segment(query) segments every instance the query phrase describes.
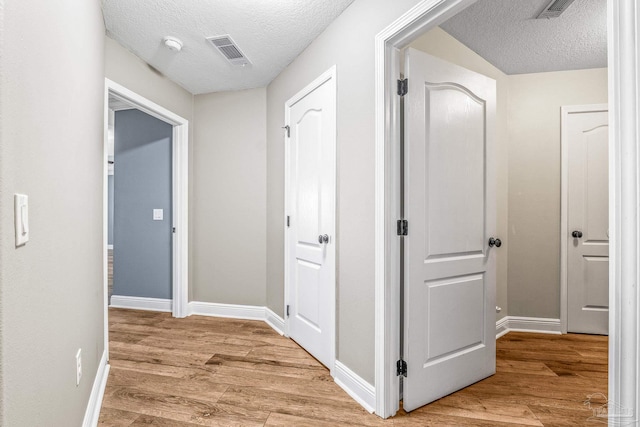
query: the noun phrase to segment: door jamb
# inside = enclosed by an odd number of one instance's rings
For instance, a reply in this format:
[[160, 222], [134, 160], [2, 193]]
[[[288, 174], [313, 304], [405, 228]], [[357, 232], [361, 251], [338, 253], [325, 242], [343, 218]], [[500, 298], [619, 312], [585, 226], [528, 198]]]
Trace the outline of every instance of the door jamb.
[[[286, 102], [284, 115], [286, 132], [284, 132], [285, 158], [285, 186], [284, 209], [285, 215], [283, 219], [284, 227], [284, 305], [285, 309], [284, 316], [284, 335], [289, 338], [289, 317], [286, 311], [289, 304], [289, 290], [290, 286], [289, 263], [290, 250], [289, 245], [289, 228], [287, 224], [287, 217], [289, 213], [290, 169], [290, 139], [288, 135], [290, 131], [290, 108], [297, 102], [330, 79], [333, 85], [332, 98], [333, 105], [337, 108], [336, 102], [337, 98], [336, 65], [334, 65], [293, 96]], [[332, 362], [329, 367], [331, 375], [335, 377], [336, 347], [336, 294], [337, 238], [336, 232], [337, 212], [337, 133], [334, 138], [331, 156], [333, 163], [331, 174], [333, 178], [332, 191], [333, 189], [332, 210], [334, 218], [332, 228], [329, 232], [334, 248], [334, 269], [330, 272], [333, 285], [330, 289], [330, 296], [329, 300], [333, 303], [329, 309], [330, 313], [330, 323], [334, 326], [331, 330], [331, 347]], [[337, 130], [336, 123], [333, 125]]]
[[587, 105], [574, 105], [561, 107], [561, 227], [560, 234], [561, 238], [560, 279], [560, 325], [562, 334], [566, 334], [568, 329], [568, 249], [567, 245], [569, 240], [568, 235], [569, 231], [568, 226], [568, 165], [569, 157], [568, 137], [566, 133], [566, 121], [571, 113], [589, 112], [608, 111], [608, 104], [589, 104]]
[[[640, 274], [639, 246], [640, 242], [640, 219], [638, 213], [640, 198], [640, 184], [637, 179], [640, 168], [639, 150], [640, 140], [640, 99], [638, 92], [640, 85], [640, 36], [637, 29], [640, 25], [640, 15], [635, 0], [607, 0], [608, 40], [609, 106], [609, 219], [611, 234], [610, 247], [609, 382], [609, 401], [635, 418], [640, 408], [640, 381], [637, 374], [640, 370], [638, 339], [640, 324], [638, 278]], [[397, 238], [394, 233], [394, 221], [398, 219], [397, 186], [398, 176], [397, 158], [398, 133], [397, 100], [393, 89], [399, 74], [399, 50], [424, 32], [475, 2], [475, 0], [423, 0], [375, 36], [375, 185], [376, 189], [375, 214], [375, 367], [376, 413], [384, 418], [394, 415], [399, 407], [399, 382], [393, 369], [399, 354], [399, 306]]]
[[107, 268], [108, 210], [107, 149], [108, 133], [109, 95], [113, 96], [152, 116], [173, 126], [172, 161], [172, 216], [175, 229], [172, 241], [172, 284], [173, 288], [172, 303], [172, 313], [175, 318], [187, 317], [189, 284], [188, 277], [188, 177], [189, 170], [188, 159], [188, 121], [180, 116], [115, 82], [105, 77], [104, 103], [105, 107], [104, 130], [104, 145], [103, 222], [103, 262], [105, 338], [105, 348], [108, 348], [108, 283]]

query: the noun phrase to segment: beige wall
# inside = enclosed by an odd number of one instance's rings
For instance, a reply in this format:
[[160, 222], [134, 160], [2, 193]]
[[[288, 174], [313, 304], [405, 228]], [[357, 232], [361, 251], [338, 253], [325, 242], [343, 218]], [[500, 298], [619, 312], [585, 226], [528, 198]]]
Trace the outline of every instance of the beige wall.
[[509, 125], [509, 234], [508, 283], [509, 315], [554, 318], [560, 317], [560, 168], [561, 163], [560, 136], [560, 107], [564, 105], [607, 103], [607, 69], [585, 70], [519, 75], [510, 76], [508, 119]]
[[276, 313], [283, 314], [283, 291], [284, 158], [283, 131], [285, 102], [321, 74], [335, 64], [337, 68], [337, 293], [337, 359], [370, 383], [374, 383], [374, 235], [375, 172], [374, 167], [375, 147], [374, 84], [374, 39], [376, 34], [417, 3], [417, 0], [355, 0], [335, 21], [268, 86], [267, 99], [268, 182], [267, 241], [267, 303]]
[[496, 113], [497, 129], [496, 154], [497, 152], [496, 167], [497, 191], [496, 195], [497, 209], [497, 234], [503, 242], [503, 246], [497, 252], [496, 302], [503, 310], [497, 314], [497, 321], [508, 314], [507, 282], [508, 250], [509, 245], [508, 232], [508, 149], [507, 109], [509, 90], [508, 76], [444, 31], [438, 27], [421, 36], [409, 46], [412, 47], [484, 75], [496, 80], [497, 92], [497, 109]]
[[105, 77], [156, 103], [191, 122], [193, 115], [193, 95], [182, 87], [155, 71], [145, 62], [110, 37], [104, 36], [105, 58]]
[[[2, 392], [0, 425], [13, 427], [42, 426], [81, 426], [100, 358], [103, 354], [103, 228], [102, 224], [103, 146], [104, 28], [99, 1], [3, 0], [0, 4], [0, 188], [0, 319], [1, 326], [0, 380]], [[30, 241], [23, 247], [14, 247], [13, 193], [27, 193], [29, 201]], [[83, 377], [79, 386], [75, 385], [75, 353], [82, 348]]]
[[240, 91], [215, 93], [195, 96], [195, 110], [193, 174], [194, 178], [192, 197], [193, 215], [192, 257], [193, 300], [210, 302], [264, 306], [266, 302], [266, 197], [266, 88]]

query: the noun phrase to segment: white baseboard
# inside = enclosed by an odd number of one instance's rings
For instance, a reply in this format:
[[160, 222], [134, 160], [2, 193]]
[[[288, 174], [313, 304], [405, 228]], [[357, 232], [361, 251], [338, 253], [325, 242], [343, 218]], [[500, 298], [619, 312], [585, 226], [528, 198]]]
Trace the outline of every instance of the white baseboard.
[[86, 409], [82, 426], [85, 427], [96, 427], [98, 424], [100, 412], [108, 377], [110, 366], [107, 362], [107, 351], [105, 350], [101, 358], [93, 384], [88, 404]]
[[510, 317], [506, 316], [496, 322], [496, 339], [497, 339], [509, 332], [509, 318]]
[[336, 384], [340, 386], [345, 392], [362, 406], [370, 413], [374, 412], [376, 403], [375, 388], [339, 361], [335, 360], [335, 373], [334, 380]]
[[497, 338], [511, 331], [556, 334], [561, 334], [561, 330], [560, 319], [548, 318], [520, 317], [518, 316], [507, 316], [497, 322], [496, 323], [496, 336]]
[[134, 309], [151, 311], [172, 312], [172, 300], [168, 299], [150, 298], [125, 296], [115, 295], [111, 295], [111, 302], [109, 306], [113, 308], [119, 308]]
[[192, 301], [188, 303], [188, 315], [198, 315], [220, 317], [233, 318], [249, 320], [266, 320], [265, 313], [265, 307], [244, 305], [227, 304], [213, 303]]
[[284, 319], [267, 307], [246, 305], [227, 304], [192, 301], [188, 303], [187, 315], [199, 315], [217, 317], [233, 318], [247, 320], [257, 320], [264, 321], [280, 335], [284, 335]]
[[265, 322], [273, 328], [277, 332], [281, 335], [284, 335], [284, 319], [267, 307], [265, 307]]

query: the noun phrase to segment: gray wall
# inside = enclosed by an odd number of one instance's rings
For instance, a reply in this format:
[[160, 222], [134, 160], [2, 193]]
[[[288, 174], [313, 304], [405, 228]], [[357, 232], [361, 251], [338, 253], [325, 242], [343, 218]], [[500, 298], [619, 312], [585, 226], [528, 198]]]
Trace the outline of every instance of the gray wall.
[[267, 305], [278, 314], [283, 315], [284, 247], [284, 146], [283, 141], [284, 105], [287, 100], [332, 66], [337, 64], [337, 303], [337, 359], [373, 385], [374, 379], [375, 329], [374, 302], [375, 171], [374, 50], [374, 36], [419, 1], [417, 0], [356, 0], [268, 86], [267, 99]]
[[113, 225], [114, 221], [114, 175], [108, 175], [108, 244], [113, 246], [113, 241], [114, 229]]
[[[99, 361], [103, 354], [103, 199], [104, 29], [99, 1], [2, 0], [0, 4], [0, 379], [0, 425], [10, 427], [50, 426], [54, 427], [81, 426]], [[20, 249], [14, 246], [13, 194], [18, 192], [29, 195], [30, 241]], [[82, 348], [83, 377], [79, 386], [75, 384], [75, 353]]]
[[[114, 268], [113, 295], [171, 299], [172, 295], [172, 243], [171, 195], [172, 178], [172, 126], [139, 110], [134, 109], [115, 112], [114, 191]], [[163, 221], [153, 220], [153, 209], [164, 209]]]
[[193, 163], [194, 190], [191, 194], [193, 206], [193, 252], [190, 258], [193, 274], [192, 299], [197, 301], [264, 306], [266, 302], [266, 143], [266, 88], [199, 95], [195, 97], [194, 153]]
[[597, 69], [517, 75], [509, 76], [509, 105], [508, 112], [509, 134], [509, 206], [508, 283], [509, 315], [558, 319], [560, 315], [560, 190], [561, 157], [560, 140], [560, 106], [607, 102], [607, 69]]

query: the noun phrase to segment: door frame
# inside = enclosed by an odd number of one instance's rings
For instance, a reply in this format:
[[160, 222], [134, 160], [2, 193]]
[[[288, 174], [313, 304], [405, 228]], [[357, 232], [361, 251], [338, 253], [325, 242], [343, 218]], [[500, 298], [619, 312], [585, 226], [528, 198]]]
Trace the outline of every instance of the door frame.
[[[283, 136], [285, 148], [285, 180], [284, 209], [285, 215], [283, 219], [284, 233], [284, 303], [285, 310], [284, 316], [284, 335], [289, 338], [289, 318], [286, 312], [286, 308], [289, 303], [289, 296], [290, 284], [289, 269], [290, 265], [289, 260], [290, 252], [289, 243], [289, 236], [290, 232], [286, 222], [289, 214], [290, 190], [290, 139], [287, 134], [290, 128], [290, 110], [293, 105], [323, 84], [330, 81], [334, 106], [337, 107], [336, 103], [337, 97], [336, 66], [334, 65], [285, 102], [285, 123], [287, 130]], [[336, 235], [337, 205], [337, 133], [333, 139], [333, 145], [330, 149], [333, 162], [331, 174], [334, 178], [332, 187], [333, 197], [333, 221], [329, 231], [334, 247], [334, 268], [330, 272], [331, 281], [334, 285], [329, 288], [331, 305], [329, 309], [330, 322], [333, 326], [330, 330], [332, 363], [328, 367], [332, 376], [334, 375], [336, 355], [336, 276], [337, 244], [338, 240]]]
[[568, 329], [568, 240], [568, 181], [569, 177], [568, 173], [569, 147], [566, 123], [570, 114], [584, 112], [591, 112], [608, 111], [608, 104], [588, 104], [582, 105], [561, 106], [561, 222], [560, 237], [561, 235], [560, 282], [560, 326], [562, 334], [566, 334]]
[[103, 210], [103, 270], [104, 292], [105, 346], [108, 350], [108, 276], [107, 272], [108, 212], [108, 152], [107, 148], [108, 140], [108, 127], [109, 99], [110, 95], [172, 126], [172, 211], [173, 225], [176, 229], [172, 239], [172, 315], [178, 318], [187, 317], [189, 284], [188, 279], [188, 175], [189, 171], [188, 158], [189, 121], [180, 116], [115, 82], [105, 77], [104, 102], [104, 156]]
[[[609, 220], [611, 233], [610, 250], [609, 379], [609, 401], [637, 415], [640, 408], [640, 382], [636, 373], [640, 371], [638, 342], [639, 324], [639, 294], [636, 285], [640, 271], [639, 249], [640, 239], [640, 220], [637, 207], [640, 200], [640, 185], [637, 180], [640, 162], [638, 158], [640, 141], [640, 98], [638, 94], [640, 83], [640, 35], [636, 30], [640, 24], [640, 15], [634, 0], [608, 0], [607, 12], [608, 32], [609, 144]], [[399, 408], [399, 381], [395, 373], [395, 362], [399, 357], [399, 242], [395, 233], [395, 222], [399, 217], [399, 166], [398, 137], [399, 133], [398, 98], [395, 94], [396, 81], [399, 77], [400, 50], [419, 36], [475, 2], [477, 0], [422, 0], [375, 36], [375, 207], [375, 371], [376, 413], [384, 418], [394, 415]], [[636, 93], [629, 93], [628, 88], [635, 88]]]

